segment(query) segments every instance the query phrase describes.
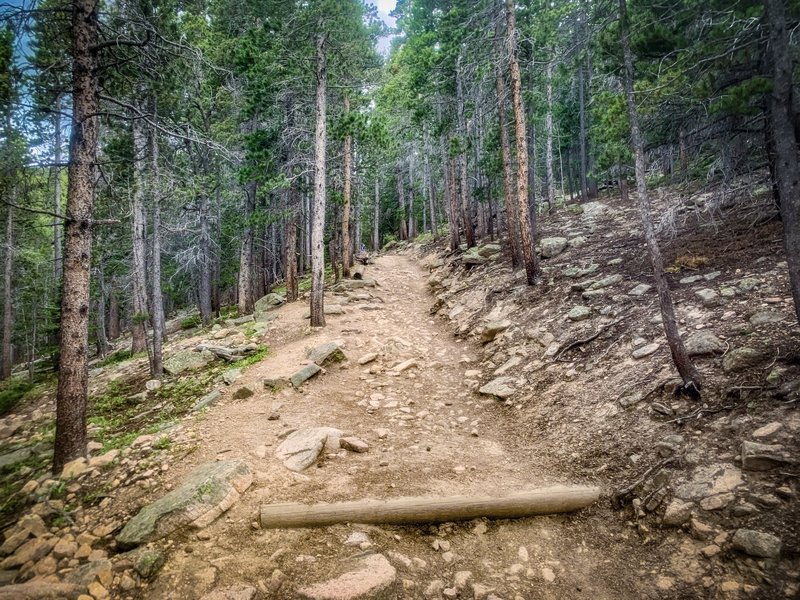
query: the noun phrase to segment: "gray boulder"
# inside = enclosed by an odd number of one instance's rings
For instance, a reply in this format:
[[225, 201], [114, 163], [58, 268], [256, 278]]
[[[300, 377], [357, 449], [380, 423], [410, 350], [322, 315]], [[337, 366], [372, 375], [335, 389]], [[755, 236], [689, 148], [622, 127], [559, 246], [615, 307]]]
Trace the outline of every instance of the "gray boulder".
[[572, 308], [567, 315], [570, 320], [575, 321], [582, 321], [590, 318], [592, 312], [591, 308], [586, 306], [579, 305]]
[[515, 378], [507, 376], [502, 376], [494, 379], [480, 388], [479, 392], [485, 395], [494, 396], [501, 399], [506, 399], [513, 395], [516, 391], [516, 382]]
[[191, 350], [182, 350], [174, 354], [164, 361], [163, 368], [166, 373], [174, 375], [189, 371], [194, 371], [205, 368], [209, 364], [215, 360], [215, 355], [206, 350], [200, 352], [196, 352]]
[[789, 464], [794, 461], [786, 453], [783, 446], [766, 444], [748, 441], [744, 441], [741, 448], [742, 468], [747, 470], [756, 471], [763, 471]]
[[166, 536], [178, 529], [189, 526], [199, 528], [206, 527], [237, 502], [252, 483], [253, 476], [245, 461], [236, 459], [203, 464], [190, 473], [182, 485], [151, 504], [141, 509], [137, 515], [130, 520], [116, 537], [117, 544], [122, 548], [131, 548]]
[[748, 347], [741, 347], [727, 353], [723, 358], [722, 365], [724, 372], [729, 373], [735, 372], [755, 366], [766, 359], [767, 355], [762, 351]]
[[356, 565], [350, 570], [333, 579], [297, 589], [297, 597], [307, 600], [387, 600], [397, 598], [399, 593], [396, 570], [382, 554], [373, 554], [357, 558]]
[[346, 357], [341, 348], [336, 342], [328, 342], [315, 347], [308, 352], [308, 358], [314, 363], [321, 367], [330, 364], [346, 360]]
[[275, 450], [275, 455], [284, 465], [288, 469], [295, 472], [301, 472], [316, 462], [326, 444], [336, 450], [340, 448], [341, 431], [331, 427], [317, 427], [315, 428], [301, 429], [290, 434]]
[[507, 320], [501, 321], [489, 322], [483, 329], [481, 333], [481, 342], [485, 344], [494, 340], [496, 336], [507, 329], [511, 326], [511, 322]]
[[755, 313], [750, 317], [749, 321], [752, 326], [756, 326], [779, 323], [784, 321], [784, 316], [779, 313], [771, 311], [760, 311]]
[[566, 248], [568, 244], [567, 238], [561, 237], [552, 237], [550, 238], [544, 238], [540, 240], [539, 247], [542, 258], [552, 258], [562, 253]]
[[273, 310], [282, 305], [285, 301], [284, 297], [275, 293], [270, 293], [257, 300], [254, 306], [254, 311], [253, 316], [256, 321], [265, 321], [270, 319], [267, 315]]
[[320, 373], [323, 370], [316, 364], [312, 363], [305, 366], [295, 373], [288, 379], [294, 388], [297, 388], [305, 382]]
[[734, 548], [752, 556], [764, 558], [779, 558], [781, 550], [781, 540], [774, 535], [754, 530], [746, 529], [738, 529], [734, 535], [732, 540], [732, 544]]
[[715, 290], [708, 288], [704, 288], [695, 292], [696, 297], [700, 300], [703, 306], [707, 308], [713, 308], [719, 306], [724, 303], [722, 299]]
[[685, 347], [689, 356], [696, 356], [711, 355], [724, 352], [726, 347], [724, 342], [710, 331], [699, 331], [687, 337], [685, 341]]

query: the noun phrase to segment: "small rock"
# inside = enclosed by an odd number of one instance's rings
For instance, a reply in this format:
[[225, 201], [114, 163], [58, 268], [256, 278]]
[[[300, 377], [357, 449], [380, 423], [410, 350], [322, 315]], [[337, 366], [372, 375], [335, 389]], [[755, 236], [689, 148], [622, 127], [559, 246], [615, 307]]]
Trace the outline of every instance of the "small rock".
[[637, 297], [642, 296], [647, 293], [652, 289], [652, 285], [642, 283], [636, 286], [628, 292], [628, 295]]
[[542, 577], [546, 583], [550, 583], [554, 582], [556, 578], [555, 574], [552, 569], [544, 566], [541, 570]]
[[321, 367], [346, 360], [346, 357], [339, 344], [335, 342], [328, 342], [311, 349], [308, 354], [308, 357], [312, 362]]
[[358, 453], [363, 453], [369, 451], [369, 445], [363, 440], [357, 437], [351, 436], [349, 437], [344, 437], [340, 438], [340, 446], [346, 450]]
[[359, 365], [364, 365], [368, 364], [372, 362], [378, 358], [378, 354], [374, 352], [363, 355], [357, 361]]
[[779, 558], [781, 550], [781, 540], [774, 535], [754, 530], [746, 529], [738, 529], [733, 537], [732, 542], [734, 548], [752, 556], [767, 558]]
[[767, 355], [762, 351], [748, 347], [742, 347], [729, 352], [723, 357], [722, 366], [725, 373], [737, 372], [755, 366], [766, 359]]
[[391, 594], [396, 584], [396, 570], [382, 554], [373, 554], [364, 557], [359, 560], [355, 569], [347, 572], [334, 579], [297, 589], [297, 597], [309, 600], [352, 600], [385, 597], [393, 597]]
[[633, 350], [631, 354], [632, 358], [636, 359], [640, 359], [650, 355], [654, 353], [659, 349], [660, 345], [659, 343], [652, 343], [640, 347]]
[[690, 520], [691, 514], [692, 504], [690, 503], [675, 499], [670, 502], [666, 509], [662, 521], [662, 525], [670, 527], [678, 527]]
[[235, 391], [232, 397], [237, 400], [245, 399], [254, 396], [254, 391], [250, 388], [246, 386], [242, 386]]
[[222, 378], [225, 384], [231, 385], [242, 376], [242, 369], [237, 368], [226, 370], [222, 375]]
[[64, 480], [74, 479], [84, 473], [89, 469], [88, 461], [84, 457], [80, 457], [65, 464], [61, 473], [60, 478]]
[[758, 471], [768, 470], [794, 461], [787, 455], [782, 445], [768, 445], [755, 442], [746, 441], [742, 443], [741, 451], [742, 469]]
[[685, 341], [685, 347], [687, 352], [690, 357], [696, 356], [711, 355], [724, 352], [726, 348], [726, 344], [710, 331], [699, 331], [689, 336]]
[[755, 430], [751, 435], [755, 438], [765, 438], [773, 436], [776, 433], [783, 428], [783, 424], [779, 422], [771, 422]]
[[695, 292], [696, 297], [700, 300], [703, 306], [707, 308], [713, 308], [721, 305], [723, 302], [722, 300], [715, 290], [708, 288], [704, 288]]
[[568, 239], [563, 237], [552, 237], [550, 238], [542, 238], [539, 243], [539, 250], [542, 258], [551, 258], [557, 256], [565, 250], [568, 244]]
[[483, 329], [481, 333], [481, 343], [486, 344], [494, 340], [496, 336], [506, 330], [511, 326], [511, 322], [507, 320], [497, 321], [488, 323]]
[[307, 365], [295, 373], [290, 378], [290, 382], [294, 388], [298, 388], [305, 382], [320, 373], [323, 370], [317, 364], [313, 363]]
[[592, 311], [590, 307], [580, 305], [572, 308], [567, 315], [570, 320], [575, 321], [582, 321], [590, 318]]
[[479, 392], [485, 395], [494, 396], [501, 399], [506, 399], [513, 395], [516, 391], [515, 385], [517, 381], [512, 377], [502, 376], [494, 379], [480, 388]]
[[89, 460], [89, 466], [93, 468], [103, 468], [111, 464], [115, 460], [119, 457], [120, 453], [120, 449], [113, 449], [102, 455], [93, 457]]
[[771, 311], [759, 311], [752, 315], [749, 320], [750, 324], [755, 327], [763, 325], [780, 323], [784, 321], [784, 317], [782, 314]]

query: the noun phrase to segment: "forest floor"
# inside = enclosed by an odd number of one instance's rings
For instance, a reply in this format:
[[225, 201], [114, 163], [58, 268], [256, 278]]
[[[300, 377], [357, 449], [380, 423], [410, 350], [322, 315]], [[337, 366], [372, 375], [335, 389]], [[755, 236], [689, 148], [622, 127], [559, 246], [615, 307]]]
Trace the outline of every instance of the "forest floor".
[[[775, 223], [727, 231], [725, 252], [709, 252], [703, 228], [694, 226], [667, 250], [682, 327], [702, 348], [696, 359], [707, 382], [701, 403], [669, 393], [673, 373], [658, 322], [654, 291], [630, 289], [649, 280], [633, 210], [610, 201], [544, 219], [541, 234], [559, 248], [543, 265], [542, 283], [529, 289], [490, 243], [478, 254], [447, 253], [440, 244], [403, 244], [365, 269], [378, 286], [329, 294], [326, 304], [342, 306], [322, 330], [308, 327], [306, 302], [282, 305], [257, 340], [269, 350], [227, 386], [220, 381], [221, 366], [166, 380], [163, 388], [109, 403], [139, 416], [140, 430], [126, 430], [104, 413], [92, 420], [98, 458], [63, 483], [22, 469], [31, 505], [18, 508], [27, 517], [6, 527], [0, 575], [15, 597], [46, 597], [47, 585], [80, 584], [58, 593], [68, 597], [86, 589], [96, 598], [354, 598], [598, 599], [647, 598], [786, 598], [798, 595], [800, 541], [796, 458], [799, 441], [797, 334]], [[605, 494], [597, 504], [572, 515], [412, 526], [338, 525], [313, 529], [260, 529], [258, 519], [261, 504], [506, 493], [555, 484], [599, 485]], [[199, 465], [239, 459], [246, 464], [253, 481], [221, 517], [200, 528], [180, 528], [148, 544], [155, 566], [141, 565], [141, 551], [126, 552], [114, 538], [140, 509], [180, 486]], [[292, 431], [331, 426], [368, 444], [366, 453], [326, 447], [312, 466], [299, 473], [288, 470], [273, 453]], [[6, 417], [7, 451], [47, 443], [51, 392]], [[296, 388], [270, 391], [263, 381], [287, 378], [308, 362], [308, 350], [335, 341], [347, 357]], [[95, 371], [95, 395], [109, 404], [107, 389], [143, 390], [147, 361], [137, 358]], [[167, 352], [252, 338], [252, 323], [173, 335]], [[505, 401], [477, 390], [498, 376], [514, 392]], [[219, 388], [221, 396], [201, 411], [187, 409], [208, 387]], [[631, 493], [613, 503], [614, 492], [638, 481]], [[102, 439], [113, 428], [118, 438]]]

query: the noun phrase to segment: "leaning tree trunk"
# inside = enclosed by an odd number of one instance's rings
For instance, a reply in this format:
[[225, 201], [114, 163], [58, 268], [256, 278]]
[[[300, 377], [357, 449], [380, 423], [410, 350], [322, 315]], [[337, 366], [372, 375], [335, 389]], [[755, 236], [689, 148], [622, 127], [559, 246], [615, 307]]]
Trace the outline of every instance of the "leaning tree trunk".
[[316, 102], [314, 197], [311, 233], [311, 248], [312, 280], [310, 299], [311, 327], [325, 327], [324, 306], [324, 237], [326, 194], [326, 146], [327, 140], [326, 119], [327, 97], [327, 80], [326, 33], [319, 33], [316, 42]]
[[792, 65], [787, 38], [785, 8], [783, 0], [763, 0], [769, 25], [770, 44], [773, 67], [773, 88], [771, 96], [770, 116], [775, 157], [775, 167], [776, 183], [780, 200], [780, 210], [783, 224], [784, 242], [790, 279], [790, 284], [797, 317], [800, 321], [800, 165], [798, 161], [798, 142], [793, 125], [792, 90]]
[[521, 78], [517, 55], [515, 5], [513, 0], [506, 0], [506, 12], [507, 38], [512, 101], [512, 107], [514, 112], [518, 169], [517, 176], [517, 203], [520, 226], [520, 238], [522, 249], [522, 257], [526, 272], [526, 278], [529, 285], [535, 284], [538, 270], [534, 245], [534, 225], [528, 203], [528, 155], [526, 141], [526, 132], [525, 113], [521, 89]]
[[65, 230], [63, 285], [61, 312], [60, 358], [53, 471], [58, 474], [66, 462], [86, 454], [86, 404], [88, 389], [88, 333], [91, 249], [91, 219], [94, 197], [94, 177], [98, 137], [97, 122], [98, 104], [97, 53], [99, 3], [95, 0], [73, 0], [72, 5], [72, 39], [73, 109], [68, 176], [67, 220]]
[[3, 313], [2, 358], [0, 365], [0, 379], [10, 378], [13, 364], [12, 349], [12, 333], [13, 311], [12, 285], [13, 257], [14, 242], [13, 237], [13, 206], [8, 203], [6, 214], [6, 224], [4, 256], [4, 266]]
[[147, 341], [146, 324], [148, 316], [147, 304], [146, 263], [146, 223], [144, 201], [145, 196], [146, 162], [147, 147], [143, 123], [140, 119], [134, 118], [132, 124], [134, 159], [133, 169], [134, 173], [134, 185], [132, 215], [132, 304], [133, 308], [132, 323], [132, 353], [139, 353], [147, 350]]
[[628, 111], [631, 134], [631, 143], [635, 161], [635, 170], [638, 200], [646, 244], [650, 255], [666, 338], [675, 364], [684, 383], [684, 388], [690, 395], [697, 395], [702, 385], [702, 378], [689, 357], [679, 333], [672, 298], [664, 268], [663, 259], [657, 240], [651, 210], [646, 180], [644, 142], [639, 123], [633, 85], [634, 77], [633, 57], [630, 46], [626, 4], [626, 0], [619, 0], [620, 8], [620, 32], [624, 60], [623, 83]]
[[[350, 276], [350, 268], [353, 263], [352, 243], [350, 234], [351, 216], [351, 188], [352, 166], [352, 146], [353, 144], [352, 135], [348, 132], [344, 139], [343, 150], [343, 206], [341, 231], [342, 245], [342, 276], [346, 278]], [[344, 100], [344, 105], [345, 117], [349, 116], [350, 108], [349, 98], [345, 95]]]

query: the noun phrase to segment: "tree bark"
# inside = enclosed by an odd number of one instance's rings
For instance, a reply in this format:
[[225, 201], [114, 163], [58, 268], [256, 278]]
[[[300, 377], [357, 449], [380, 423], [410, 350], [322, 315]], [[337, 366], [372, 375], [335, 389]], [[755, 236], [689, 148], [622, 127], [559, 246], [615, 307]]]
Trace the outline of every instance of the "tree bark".
[[199, 262], [199, 307], [203, 325], [208, 327], [213, 319], [212, 285], [213, 259], [211, 255], [211, 234], [210, 213], [210, 198], [206, 190], [200, 190], [199, 195], [199, 217], [200, 221]]
[[[163, 374], [163, 343], [166, 338], [166, 331], [161, 280], [161, 219], [160, 186], [160, 171], [158, 161], [158, 133], [153, 128], [150, 132], [150, 154], [151, 164], [150, 175], [152, 203], [152, 225], [151, 248], [152, 261], [151, 272], [151, 294], [150, 298], [151, 312], [151, 321], [153, 332], [153, 352], [151, 364], [151, 375], [156, 378], [160, 378]], [[153, 102], [154, 110], [152, 110], [155, 116], [155, 102]]]
[[507, 213], [506, 223], [508, 232], [508, 239], [512, 262], [512, 268], [517, 269], [522, 263], [522, 249], [520, 241], [519, 216], [514, 187], [514, 176], [512, 168], [511, 148], [508, 127], [506, 108], [506, 84], [500, 61], [501, 50], [500, 43], [501, 38], [500, 25], [501, 21], [498, 19], [496, 35], [496, 55], [495, 73], [499, 129], [503, 175], [504, 202]]
[[63, 286], [61, 312], [60, 364], [57, 394], [57, 408], [53, 471], [58, 475], [65, 463], [86, 454], [86, 404], [88, 389], [88, 340], [89, 290], [91, 255], [91, 218], [94, 199], [94, 177], [97, 147], [98, 90], [96, 45], [98, 38], [98, 2], [94, 0], [73, 0], [72, 5], [72, 85], [73, 107], [68, 175], [67, 221], [65, 231]]
[[[61, 99], [59, 95], [56, 101], [53, 119], [55, 132], [54, 139], [54, 165], [53, 169], [54, 185], [54, 213], [58, 215], [62, 215], [62, 194], [61, 175], [62, 149], [61, 114]], [[53, 222], [53, 234], [54, 262], [53, 266], [54, 270], [54, 285], [58, 288], [61, 280], [63, 267], [62, 248], [62, 230], [63, 224], [61, 219], [54, 217]]]
[[461, 66], [463, 54], [459, 53], [456, 66], [456, 85], [457, 117], [459, 140], [459, 153], [456, 159], [456, 163], [458, 175], [459, 191], [461, 210], [461, 219], [464, 229], [467, 248], [475, 247], [475, 234], [473, 226], [467, 177], [467, 163], [466, 152], [467, 130], [465, 114], [465, 104], [463, 88], [463, 75]]
[[109, 295], [108, 326], [108, 335], [109, 339], [114, 340], [120, 336], [120, 315], [118, 298], [115, 290], [113, 277], [112, 279], [111, 288]]
[[[351, 218], [351, 187], [352, 165], [352, 151], [353, 139], [349, 130], [344, 139], [343, 156], [343, 205], [341, 235], [342, 241], [342, 274], [345, 278], [350, 276], [350, 268], [353, 263], [352, 254], [352, 242], [350, 234]], [[350, 110], [350, 104], [349, 99], [346, 95], [343, 100], [345, 116], [348, 117]]]
[[798, 141], [794, 127], [792, 96], [794, 91], [792, 78], [793, 68], [787, 36], [784, 0], [764, 0], [766, 15], [769, 26], [769, 39], [773, 68], [773, 88], [771, 96], [770, 111], [772, 134], [774, 142], [776, 182], [780, 199], [780, 210], [783, 224], [784, 242], [790, 279], [790, 285], [794, 302], [796, 315], [800, 321], [800, 162], [798, 162]]
[[400, 240], [404, 240], [408, 239], [408, 233], [406, 215], [406, 207], [404, 189], [402, 166], [399, 164], [396, 175], [396, 180], [398, 199], [398, 203], [400, 211], [399, 238]]
[[[298, 272], [297, 249], [297, 230], [296, 215], [294, 206], [292, 205], [289, 218], [287, 219], [286, 228], [285, 260], [286, 266], [286, 298], [289, 303], [297, 300], [299, 295]], [[293, 197], [293, 192], [290, 188], [290, 197]]]
[[673, 361], [684, 383], [684, 389], [691, 395], [698, 395], [702, 385], [702, 377], [690, 360], [679, 333], [672, 298], [664, 268], [663, 260], [656, 236], [647, 188], [644, 142], [639, 123], [634, 93], [634, 72], [632, 52], [630, 46], [626, 0], [619, 0], [620, 12], [620, 34], [624, 60], [623, 83], [628, 111], [631, 135], [631, 143], [634, 156], [638, 200], [646, 244], [650, 255], [666, 338], [671, 352]]
[[447, 178], [449, 193], [449, 209], [450, 231], [450, 247], [451, 251], [455, 251], [459, 249], [460, 241], [458, 209], [458, 202], [456, 189], [457, 185], [456, 162], [456, 158], [452, 156], [448, 159], [447, 170], [449, 174]]
[[253, 286], [253, 229], [251, 221], [255, 210], [257, 187], [257, 181], [253, 178], [245, 185], [244, 211], [245, 227], [242, 233], [242, 241], [240, 251], [238, 286], [238, 310], [240, 316], [251, 314], [254, 309]]
[[584, 202], [588, 201], [588, 184], [587, 179], [588, 165], [587, 144], [588, 132], [586, 112], [584, 70], [582, 65], [578, 65], [578, 80], [579, 118], [579, 149], [580, 155], [579, 159], [580, 171], [580, 186], [581, 200]]
[[378, 178], [376, 176], [374, 184], [374, 201], [373, 224], [373, 250], [377, 253], [380, 249], [380, 186]]
[[[13, 205], [9, 204], [6, 208], [6, 223], [4, 257], [4, 266], [3, 313], [2, 358], [0, 365], [0, 379], [10, 378], [13, 365], [12, 342], [13, 305], [12, 288], [13, 259], [14, 243], [13, 235], [14, 231]], [[13, 190], [10, 194], [13, 202]], [[8, 185], [13, 186], [13, 181]]]
[[552, 58], [547, 64], [546, 73], [546, 86], [547, 108], [545, 120], [546, 137], [545, 160], [545, 164], [547, 183], [547, 197], [548, 211], [552, 211], [555, 206], [555, 189], [554, 170], [553, 163], [554, 159], [553, 152], [553, 136], [554, 132], [553, 123], [553, 86], [552, 84], [553, 72]]
[[105, 282], [104, 274], [103, 259], [98, 264], [96, 271], [97, 277], [98, 297], [95, 317], [96, 321], [96, 343], [98, 356], [105, 357], [109, 349], [109, 345], [107, 337], [105, 320], [106, 306], [106, 300], [108, 293]]
[[312, 280], [310, 304], [310, 323], [312, 327], [325, 327], [324, 306], [324, 236], [326, 193], [326, 146], [327, 140], [326, 119], [327, 97], [327, 60], [325, 47], [327, 34], [318, 33], [316, 43], [316, 96], [315, 101], [316, 111], [315, 146], [314, 200], [311, 234], [311, 247]]
[[135, 354], [145, 351], [147, 347], [146, 321], [148, 317], [147, 300], [146, 233], [145, 201], [146, 179], [146, 165], [147, 145], [143, 120], [135, 118], [131, 120], [134, 157], [133, 169], [134, 175], [134, 183], [132, 213], [132, 267], [131, 271], [132, 285], [132, 301], [133, 313], [131, 319], [132, 343], [131, 352]]
[[512, 107], [514, 112], [518, 169], [517, 176], [517, 204], [520, 223], [520, 241], [522, 248], [522, 257], [526, 272], [526, 278], [529, 285], [535, 284], [537, 278], [538, 270], [534, 244], [535, 226], [528, 204], [528, 155], [526, 141], [526, 133], [525, 112], [521, 89], [521, 78], [517, 55], [515, 5], [513, 0], [506, 0], [506, 17], [509, 64], [509, 73], [511, 85]]

